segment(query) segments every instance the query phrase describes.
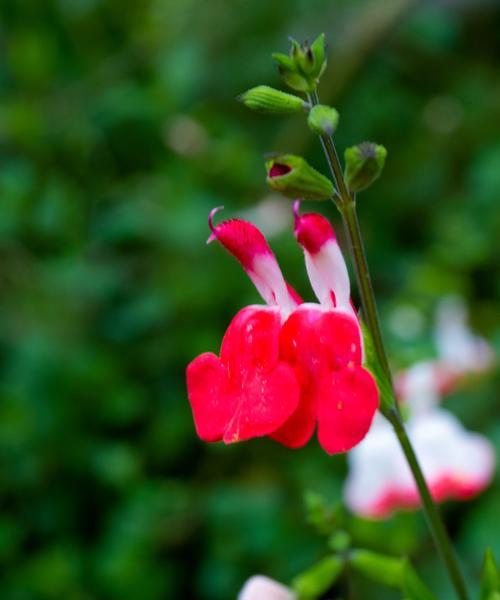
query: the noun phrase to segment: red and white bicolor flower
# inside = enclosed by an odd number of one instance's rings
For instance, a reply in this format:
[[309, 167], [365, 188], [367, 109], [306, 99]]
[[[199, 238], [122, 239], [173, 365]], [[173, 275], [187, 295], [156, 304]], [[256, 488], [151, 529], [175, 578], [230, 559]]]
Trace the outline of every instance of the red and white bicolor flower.
[[267, 305], [251, 305], [240, 310], [231, 322], [224, 336], [219, 357], [212, 353], [203, 353], [190, 363], [187, 369], [187, 389], [197, 432], [201, 439], [209, 442], [222, 441], [230, 443], [271, 434], [285, 422], [297, 408], [299, 400], [299, 388], [294, 369], [282, 359], [280, 348], [280, 338], [283, 323], [301, 300], [285, 282], [275, 257], [261, 232], [249, 222], [235, 219], [226, 221], [214, 226], [213, 217], [217, 209], [210, 213], [209, 222], [212, 233], [208, 241], [217, 240], [240, 262]]
[[266, 302], [266, 306], [254, 305], [242, 309], [231, 322], [223, 339], [220, 354], [204, 353], [191, 362], [187, 370], [187, 388], [198, 435], [205, 441], [222, 441], [229, 443], [266, 435], [289, 447], [299, 447], [308, 442], [317, 426], [319, 443], [329, 453], [345, 452], [355, 445], [366, 435], [378, 406], [378, 392], [371, 374], [362, 367], [362, 343], [359, 323], [350, 302], [349, 280], [346, 267], [331, 226], [323, 216], [311, 214], [301, 216], [295, 211], [295, 234], [305, 253], [307, 267], [313, 288], [320, 300], [319, 304], [303, 303], [291, 287], [285, 281], [276, 260], [263, 235], [251, 223], [236, 219], [213, 225], [213, 210], [209, 220], [212, 233], [209, 240], [216, 239], [238, 259]]
[[[486, 370], [492, 363], [492, 350], [486, 342], [474, 335], [466, 325], [462, 313], [459, 319], [456, 312], [445, 314], [442, 305], [438, 311], [436, 334], [439, 356], [438, 360], [419, 362], [397, 377], [397, 386], [399, 397], [409, 413], [407, 429], [433, 498], [437, 501], [470, 499], [482, 491], [492, 480], [495, 467], [495, 455], [492, 445], [484, 436], [467, 431], [453, 414], [439, 406], [440, 400], [469, 374]], [[384, 518], [401, 509], [419, 507], [420, 499], [414, 481], [390, 425], [378, 415], [369, 433], [349, 456], [349, 473], [344, 490], [345, 501], [353, 512], [369, 518]], [[455, 349], [453, 341], [461, 340], [464, 347]], [[456, 311], [457, 304], [449, 304], [450, 310]], [[459, 362], [457, 353], [463, 358]], [[464, 359], [469, 354], [470, 361]]]
[[273, 434], [273, 438], [290, 447], [300, 446], [307, 442], [317, 425], [319, 443], [329, 453], [345, 452], [355, 445], [366, 435], [378, 406], [378, 392], [372, 375], [362, 367], [362, 338], [360, 325], [350, 301], [350, 285], [347, 269], [332, 227], [325, 217], [314, 213], [299, 215], [297, 203], [294, 208], [295, 220], [295, 236], [304, 251], [306, 266], [310, 281], [320, 304], [303, 303], [292, 313], [283, 326], [282, 337], [283, 354], [288, 363], [294, 365], [300, 385], [300, 400], [298, 408], [284, 426]]

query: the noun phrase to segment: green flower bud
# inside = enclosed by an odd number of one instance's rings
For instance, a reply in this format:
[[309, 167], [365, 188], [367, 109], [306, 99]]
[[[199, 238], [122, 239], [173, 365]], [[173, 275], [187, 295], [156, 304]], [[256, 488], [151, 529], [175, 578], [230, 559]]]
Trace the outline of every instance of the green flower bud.
[[301, 45], [294, 39], [290, 38], [291, 46], [289, 55], [278, 53], [273, 54], [273, 58], [278, 65], [280, 74], [287, 85], [294, 90], [310, 93], [316, 88], [318, 81], [326, 66], [324, 34], [321, 34], [310, 46], [307, 41]]
[[404, 559], [387, 556], [372, 552], [368, 550], [354, 550], [350, 556], [350, 564], [353, 569], [370, 579], [388, 587], [399, 587], [402, 581], [404, 565]]
[[310, 129], [315, 133], [319, 135], [332, 135], [336, 129], [338, 124], [339, 116], [338, 112], [334, 108], [324, 105], [317, 105], [312, 107], [308, 115], [308, 124]]
[[371, 185], [380, 175], [384, 166], [387, 152], [384, 146], [368, 142], [364, 142], [358, 145], [348, 148], [345, 152], [345, 177], [346, 183], [351, 192], [355, 192], [362, 191]]
[[302, 157], [288, 154], [273, 156], [266, 161], [267, 178], [267, 182], [271, 189], [280, 192], [286, 196], [292, 198], [300, 198], [312, 200], [319, 200], [326, 199], [332, 196], [334, 192], [333, 186], [330, 180], [324, 176], [311, 166]]
[[307, 107], [307, 103], [297, 96], [280, 91], [268, 86], [262, 85], [253, 88], [241, 94], [238, 98], [245, 106], [257, 112], [265, 114], [291, 114], [299, 112], [303, 110]]

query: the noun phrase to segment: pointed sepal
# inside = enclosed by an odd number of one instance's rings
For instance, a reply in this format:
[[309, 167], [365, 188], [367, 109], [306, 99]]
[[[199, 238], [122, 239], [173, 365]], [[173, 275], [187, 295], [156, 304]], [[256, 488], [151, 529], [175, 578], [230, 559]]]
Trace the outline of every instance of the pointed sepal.
[[497, 600], [496, 594], [500, 599], [500, 574], [491, 548], [487, 548], [484, 555], [481, 579], [479, 600]]

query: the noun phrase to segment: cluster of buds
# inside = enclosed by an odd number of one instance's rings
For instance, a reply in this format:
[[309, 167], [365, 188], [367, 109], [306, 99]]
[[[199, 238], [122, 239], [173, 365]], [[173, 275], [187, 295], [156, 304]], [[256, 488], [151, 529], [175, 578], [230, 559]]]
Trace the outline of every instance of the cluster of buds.
[[325, 36], [321, 33], [311, 45], [307, 40], [302, 45], [294, 39], [290, 38], [291, 46], [289, 54], [275, 53], [272, 56], [278, 66], [279, 71], [286, 84], [292, 89], [302, 92], [310, 93], [315, 90], [320, 78], [326, 67], [326, 59]]
[[[307, 112], [307, 123], [311, 131], [319, 136], [324, 140], [334, 135], [339, 121], [339, 112], [331, 106], [318, 103], [316, 95], [317, 86], [326, 66], [325, 38], [322, 33], [311, 45], [306, 41], [302, 45], [292, 38], [289, 54], [275, 53], [273, 58], [277, 64], [281, 77], [290, 89], [307, 94], [307, 101], [294, 94], [287, 93], [265, 85], [257, 86], [240, 95], [238, 99], [248, 108], [261, 114], [278, 115], [286, 115]], [[278, 191], [291, 198], [300, 198], [310, 200], [320, 200], [335, 197], [336, 193], [332, 183], [300, 157], [287, 154], [266, 163], [268, 183], [273, 190]], [[344, 177], [345, 186], [351, 196], [368, 188], [380, 175], [383, 169], [387, 153], [385, 147], [369, 142], [364, 142], [346, 149]], [[284, 165], [278, 169], [277, 165]]]

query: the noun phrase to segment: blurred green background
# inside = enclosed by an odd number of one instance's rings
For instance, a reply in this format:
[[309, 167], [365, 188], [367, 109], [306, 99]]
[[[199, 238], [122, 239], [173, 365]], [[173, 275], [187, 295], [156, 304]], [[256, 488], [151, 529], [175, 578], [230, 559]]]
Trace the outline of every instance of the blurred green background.
[[[386, 336], [395, 369], [432, 354], [432, 315], [436, 302], [448, 292], [463, 295], [470, 307], [473, 328], [499, 347], [500, 119], [500, 7], [498, 1], [322, 0], [255, 1], [243, 0], [2, 0], [0, 30], [0, 596], [3, 600], [178, 599], [231, 600], [247, 576], [260, 571], [285, 582], [325, 554], [324, 543], [304, 521], [302, 490], [315, 490], [338, 502], [346, 469], [345, 457], [328, 458], [314, 442], [301, 451], [289, 451], [266, 439], [229, 447], [200, 444], [195, 434], [184, 384], [184, 367], [198, 352], [217, 349], [226, 326], [239, 307], [257, 301], [256, 292], [236, 262], [215, 245], [206, 247], [208, 211], [224, 203], [224, 216], [245, 216], [264, 226], [289, 281], [311, 300], [301, 253], [291, 235], [290, 204], [266, 191], [262, 155], [275, 149], [303, 153], [317, 167], [325, 171], [324, 157], [301, 117], [269, 119], [250, 113], [233, 99], [244, 90], [259, 83], [281, 86], [269, 53], [287, 50], [287, 34], [303, 39], [326, 31], [330, 62], [319, 95], [340, 110], [339, 148], [371, 138], [390, 149], [384, 177], [360, 199], [360, 213]], [[452, 596], [421, 515], [405, 514], [380, 524], [347, 518], [356, 544], [390, 553], [407, 553], [441, 599]], [[490, 543], [500, 558], [499, 481], [474, 502], [442, 507], [471, 582], [477, 577], [484, 545]], [[484, 432], [500, 450], [498, 398], [493, 374], [447, 402], [469, 428]], [[383, 599], [398, 596], [359, 579], [339, 584], [338, 597]], [[321, 206], [333, 219], [343, 236], [332, 206]]]

